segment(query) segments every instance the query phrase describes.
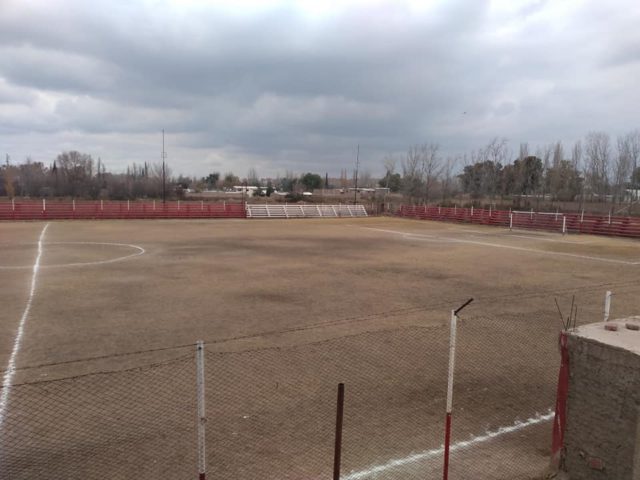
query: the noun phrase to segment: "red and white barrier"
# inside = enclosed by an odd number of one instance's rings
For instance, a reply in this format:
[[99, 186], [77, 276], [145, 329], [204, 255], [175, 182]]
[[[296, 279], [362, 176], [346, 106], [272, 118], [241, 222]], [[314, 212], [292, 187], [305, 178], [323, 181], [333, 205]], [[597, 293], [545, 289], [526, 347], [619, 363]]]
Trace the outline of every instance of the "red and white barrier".
[[582, 213], [571, 214], [556, 212], [552, 213], [527, 211], [506, 211], [487, 209], [448, 208], [435, 206], [412, 206], [402, 205], [395, 214], [402, 217], [429, 220], [444, 221], [506, 227], [504, 228], [543, 230], [561, 233], [579, 233], [640, 238], [640, 217], [625, 217], [589, 215]]
[[165, 218], [246, 218], [245, 204], [239, 203], [204, 203], [199, 201], [193, 202], [169, 202], [156, 204], [156, 201], [133, 202], [127, 201], [74, 201], [62, 202], [41, 200], [43, 201], [24, 201], [0, 202], [0, 220], [48, 220], [71, 219], [142, 219]]

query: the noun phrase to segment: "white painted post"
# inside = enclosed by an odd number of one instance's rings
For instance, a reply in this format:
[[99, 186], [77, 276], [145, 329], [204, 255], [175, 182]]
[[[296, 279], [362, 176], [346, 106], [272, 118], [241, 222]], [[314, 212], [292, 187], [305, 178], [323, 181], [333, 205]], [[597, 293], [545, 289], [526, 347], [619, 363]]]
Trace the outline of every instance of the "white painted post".
[[610, 312], [611, 300], [612, 292], [610, 291], [606, 291], [605, 297], [604, 314], [604, 322], [606, 322], [609, 320]]
[[42, 202], [42, 210], [45, 211], [46, 211], [46, 201], [43, 197]]
[[103, 209], [103, 201], [101, 198], [101, 212]]
[[448, 376], [447, 393], [446, 410], [449, 415], [452, 411], [452, 406], [453, 386], [455, 363], [456, 336], [457, 330], [457, 317], [454, 310], [451, 310], [450, 325], [450, 338], [449, 353]]
[[449, 463], [449, 458], [451, 438], [452, 408], [453, 387], [455, 364], [456, 334], [457, 326], [457, 318], [454, 310], [451, 311], [450, 330], [449, 361], [448, 372], [446, 407], [445, 432], [444, 459], [443, 479], [448, 479]]
[[198, 341], [196, 349], [197, 385], [197, 407], [198, 421], [197, 426], [198, 448], [198, 466], [199, 480], [206, 480], [206, 447], [205, 443], [206, 425], [205, 398], [204, 355], [204, 341]]
[[563, 215], [563, 220], [562, 231], [563, 235], [566, 234], [566, 217], [567, 216]]
[[610, 226], [611, 224], [611, 211], [610, 209], [608, 217], [608, 222]]
[[584, 208], [581, 213], [581, 218], [580, 223], [583, 223], [584, 215]]
[[489, 213], [489, 217], [493, 216], [492, 215], [492, 206], [490, 203]]
[[15, 211], [15, 198], [12, 198], [12, 210]]
[[454, 204], [454, 215], [457, 214], [457, 204]]
[[130, 208], [130, 201], [128, 198], [127, 203], [127, 209], [129, 212]]
[[440, 216], [441, 212], [441, 207], [439, 204], [438, 209], [438, 213]]
[[474, 212], [474, 207], [472, 204], [471, 209], [471, 216], [473, 216]]
[[74, 213], [76, 209], [75, 204], [75, 199], [72, 199], [73, 212], [74, 210]]
[[513, 224], [513, 213], [510, 213], [509, 216], [510, 220], [509, 229], [512, 230]]

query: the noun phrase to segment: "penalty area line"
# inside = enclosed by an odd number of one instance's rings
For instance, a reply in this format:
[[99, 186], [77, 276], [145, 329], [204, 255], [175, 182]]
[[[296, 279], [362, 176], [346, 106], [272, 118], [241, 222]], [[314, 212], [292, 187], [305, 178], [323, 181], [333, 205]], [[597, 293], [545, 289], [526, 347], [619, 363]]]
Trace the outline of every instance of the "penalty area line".
[[0, 430], [3, 425], [9, 397], [9, 393], [16, 369], [16, 359], [20, 349], [26, 321], [29, 315], [35, 294], [37, 278], [43, 251], [43, 240], [46, 232], [49, 226], [48, 222], [43, 228], [39, 237], [37, 254], [35, 262], [32, 268], [32, 273], [29, 293], [25, 309], [21, 317], [16, 335], [14, 339], [13, 346], [5, 371], [2, 384], [2, 391], [0, 394]]

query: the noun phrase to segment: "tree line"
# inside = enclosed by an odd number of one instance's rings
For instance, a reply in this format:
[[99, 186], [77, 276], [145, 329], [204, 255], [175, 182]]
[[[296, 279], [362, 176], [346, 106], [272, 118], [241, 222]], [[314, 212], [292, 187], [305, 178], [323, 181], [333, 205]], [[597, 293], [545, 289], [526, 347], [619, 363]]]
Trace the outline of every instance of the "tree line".
[[144, 197], [162, 197], [163, 191], [170, 196], [176, 195], [175, 188], [167, 187], [186, 180], [182, 177], [174, 178], [169, 168], [161, 164], [135, 163], [127, 167], [125, 172], [121, 173], [108, 172], [104, 163], [99, 158], [96, 162], [90, 155], [75, 151], [60, 153], [50, 165], [33, 161], [28, 157], [25, 162], [13, 165], [7, 155], [5, 164], [0, 167], [0, 196], [41, 197], [72, 197], [96, 199], [100, 198], [121, 199], [130, 199]]
[[637, 198], [640, 185], [640, 129], [617, 137], [615, 144], [606, 132], [591, 132], [586, 137], [567, 148], [561, 141], [533, 148], [527, 143], [521, 143], [516, 156], [510, 151], [507, 138], [493, 138], [484, 146], [467, 154], [443, 157], [439, 153], [439, 145], [432, 143], [411, 146], [402, 158], [389, 156], [384, 159], [385, 176], [379, 181], [379, 185], [404, 194], [407, 200], [414, 203], [442, 201], [464, 194], [474, 199], [486, 198], [491, 199], [533, 197], [558, 201], [595, 201], [619, 203], [627, 199]]
[[[383, 159], [385, 175], [377, 181], [379, 186], [403, 194], [405, 201], [413, 203], [445, 202], [462, 195], [475, 199], [522, 198], [534, 197], [556, 201], [594, 201], [619, 203], [631, 197], [637, 199], [640, 186], [640, 130], [635, 130], [616, 138], [614, 143], [606, 132], [592, 132], [568, 147], [560, 141], [536, 147], [521, 143], [516, 154], [511, 151], [506, 138], [493, 138], [486, 145], [467, 154], [443, 156], [437, 143], [413, 144], [402, 156], [388, 156]], [[24, 163], [14, 164], [7, 159], [0, 167], [0, 196], [104, 198], [119, 199], [181, 197], [186, 190], [225, 190], [242, 184], [263, 187], [265, 193], [311, 191], [321, 188], [346, 188], [354, 186], [355, 178], [347, 179], [347, 169], [342, 169], [339, 181], [310, 171], [299, 176], [289, 171], [272, 179], [261, 180], [253, 167], [243, 179], [231, 172], [213, 172], [202, 178], [174, 176], [169, 167], [160, 163], [134, 163], [121, 173], [109, 172], [100, 158], [96, 161], [88, 154], [74, 151], [60, 153], [49, 165], [27, 159]], [[358, 187], [371, 187], [377, 182], [368, 171], [360, 172]]]

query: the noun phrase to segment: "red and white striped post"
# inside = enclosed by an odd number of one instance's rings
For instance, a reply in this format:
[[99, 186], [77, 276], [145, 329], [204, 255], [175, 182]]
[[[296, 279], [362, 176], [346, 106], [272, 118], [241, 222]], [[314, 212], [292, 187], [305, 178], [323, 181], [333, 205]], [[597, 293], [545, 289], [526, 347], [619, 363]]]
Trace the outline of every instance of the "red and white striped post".
[[196, 348], [196, 360], [197, 374], [196, 378], [197, 386], [197, 409], [198, 419], [197, 426], [198, 448], [198, 480], [206, 480], [206, 462], [205, 427], [206, 423], [205, 400], [204, 355], [204, 345], [203, 341], [198, 341]]
[[448, 480], [451, 437], [453, 388], [455, 365], [456, 335], [457, 331], [457, 314], [464, 308], [474, 300], [471, 298], [457, 309], [451, 311], [450, 328], [449, 362], [448, 369], [447, 395], [446, 404], [445, 432], [444, 455], [443, 480]]

